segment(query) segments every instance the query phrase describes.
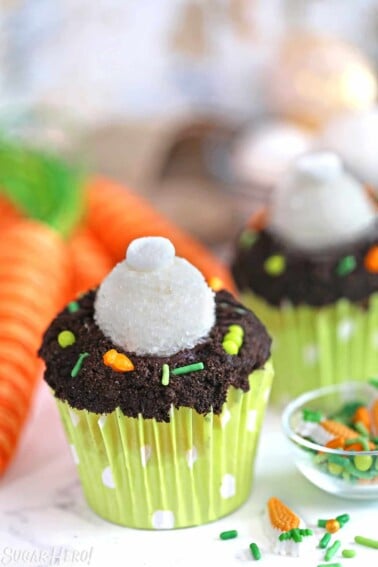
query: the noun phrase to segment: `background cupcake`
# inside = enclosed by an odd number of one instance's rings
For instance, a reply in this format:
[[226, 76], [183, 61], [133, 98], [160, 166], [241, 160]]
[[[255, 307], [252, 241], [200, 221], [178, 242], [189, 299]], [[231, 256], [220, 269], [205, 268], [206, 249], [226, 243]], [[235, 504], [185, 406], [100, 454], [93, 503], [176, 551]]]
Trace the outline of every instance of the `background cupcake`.
[[277, 376], [272, 395], [274, 401], [283, 401], [307, 389], [350, 379], [365, 379], [378, 372], [378, 235], [375, 209], [364, 188], [345, 171], [338, 157], [330, 153], [313, 153], [298, 158], [277, 187], [269, 210], [263, 224], [261, 217], [241, 234], [233, 263], [233, 273], [245, 304], [254, 310], [268, 327], [273, 336], [273, 358]]
[[254, 459], [264, 412], [268, 398], [273, 374], [269, 359], [270, 339], [262, 324], [226, 291], [213, 292], [207, 285], [201, 273], [184, 259], [175, 257], [173, 245], [164, 238], [142, 238], [134, 241], [128, 248], [126, 260], [117, 265], [97, 290], [91, 291], [67, 307], [52, 323], [45, 336], [40, 352], [46, 363], [45, 378], [54, 391], [88, 503], [100, 516], [123, 525], [142, 528], [174, 528], [199, 524], [213, 520], [231, 512], [245, 501], [251, 489]]

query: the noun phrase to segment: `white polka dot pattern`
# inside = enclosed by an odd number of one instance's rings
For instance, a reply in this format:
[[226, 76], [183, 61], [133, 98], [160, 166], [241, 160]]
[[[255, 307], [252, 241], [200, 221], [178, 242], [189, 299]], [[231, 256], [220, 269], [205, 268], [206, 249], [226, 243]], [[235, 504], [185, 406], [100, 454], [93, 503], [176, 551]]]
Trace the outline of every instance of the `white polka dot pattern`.
[[168, 510], [158, 510], [153, 513], [152, 518], [152, 526], [156, 529], [170, 529], [174, 528], [175, 520], [173, 512]]
[[152, 451], [152, 449], [150, 445], [145, 445], [140, 448], [140, 455], [142, 467], [145, 468], [147, 464], [151, 457]]
[[223, 499], [227, 499], [232, 497], [235, 495], [236, 491], [236, 481], [234, 476], [230, 474], [225, 474], [223, 477], [220, 492], [221, 492], [221, 496]]
[[192, 469], [194, 464], [198, 457], [198, 452], [195, 446], [194, 446], [186, 452], [186, 457], [187, 463], [189, 468]]
[[355, 330], [355, 324], [352, 320], [348, 319], [344, 319], [339, 323], [337, 333], [338, 331], [338, 336], [341, 341], [346, 342], [350, 339], [353, 334]]
[[114, 489], [115, 485], [110, 465], [103, 470], [102, 475], [102, 481], [105, 486], [109, 488]]
[[70, 408], [69, 409], [69, 413], [72, 424], [74, 427], [78, 427], [77, 426], [80, 421], [80, 416], [74, 411]]

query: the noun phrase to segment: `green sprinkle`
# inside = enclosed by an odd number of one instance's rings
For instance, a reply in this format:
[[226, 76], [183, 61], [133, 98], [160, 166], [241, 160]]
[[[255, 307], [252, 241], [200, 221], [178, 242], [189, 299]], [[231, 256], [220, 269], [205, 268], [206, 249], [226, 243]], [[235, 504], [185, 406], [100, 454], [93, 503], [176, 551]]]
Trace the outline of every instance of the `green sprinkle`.
[[369, 444], [366, 438], [361, 436], [358, 437], [345, 440], [345, 445], [348, 446], [349, 446], [355, 443], [360, 443], [362, 446], [364, 450], [369, 450]]
[[228, 327], [228, 331], [235, 334], [240, 335], [242, 338], [244, 335], [244, 329], [239, 325], [233, 324]]
[[227, 540], [236, 538], [238, 535], [238, 534], [237, 530], [231, 530], [227, 531], [221, 532], [219, 536], [221, 540]]
[[69, 312], [72, 313], [76, 312], [78, 311], [80, 307], [78, 302], [74, 301], [73, 301], [69, 303], [67, 307]]
[[340, 515], [336, 517], [336, 519], [339, 523], [342, 526], [349, 522], [350, 520], [350, 515], [346, 513], [341, 515]]
[[375, 540], [361, 536], [355, 536], [354, 541], [359, 544], [370, 548], [377, 549], [378, 549], [378, 540]]
[[302, 537], [298, 528], [294, 528], [292, 531], [292, 536], [293, 540], [297, 543], [299, 543], [303, 541]]
[[257, 544], [253, 542], [254, 543], [251, 543], [249, 547], [252, 555], [255, 560], [260, 560], [261, 558], [261, 552]]
[[316, 567], [341, 567], [343, 566], [339, 563], [328, 563], [324, 564], [320, 564]]
[[369, 382], [369, 384], [376, 388], [378, 388], [378, 377], [374, 377], [370, 378], [368, 382]]
[[304, 408], [303, 411], [303, 417], [304, 421], [312, 422], [316, 422], [317, 423], [321, 421], [323, 416], [321, 412], [319, 411], [315, 411]]
[[285, 257], [279, 254], [276, 254], [269, 257], [264, 263], [264, 268], [267, 273], [272, 276], [279, 276], [285, 271], [286, 267], [286, 262]]
[[355, 429], [362, 435], [368, 437], [369, 437], [369, 432], [363, 422], [359, 421], [354, 424]]
[[167, 364], [163, 364], [162, 367], [162, 378], [161, 382], [163, 386], [168, 386], [170, 378], [170, 372], [169, 365]]
[[357, 455], [353, 458], [354, 464], [358, 471], [366, 472], [370, 469], [373, 463], [373, 459], [372, 456], [368, 455]]
[[84, 359], [89, 356], [89, 353], [85, 352], [80, 354], [78, 359], [76, 363], [71, 371], [71, 377], [76, 377], [79, 373], [81, 369]]
[[319, 527], [325, 528], [326, 526], [327, 520], [323, 519], [318, 519], [317, 524], [318, 528]]
[[243, 338], [242, 336], [229, 331], [230, 332], [227, 332], [223, 339], [223, 340], [222, 344], [227, 341], [231, 341], [235, 343], [238, 347], [238, 349], [240, 348], [243, 342]]
[[75, 334], [68, 330], [64, 330], [59, 333], [57, 339], [58, 343], [61, 348], [66, 348], [72, 345], [76, 342]]
[[343, 276], [347, 275], [353, 271], [356, 267], [357, 264], [354, 256], [350, 255], [345, 257], [340, 260], [337, 266], [336, 271], [339, 276]]
[[239, 243], [242, 248], [247, 249], [253, 246], [253, 244], [257, 241], [258, 237], [258, 235], [255, 231], [244, 230], [241, 234], [239, 239]]
[[308, 528], [304, 528], [306, 529], [300, 529], [300, 531], [301, 535], [308, 536], [312, 536], [314, 532], [312, 532], [314, 531]]
[[226, 353], [230, 355], [237, 355], [239, 351], [239, 348], [237, 344], [232, 340], [231, 340], [227, 339], [229, 340], [225, 340], [222, 342], [222, 346]]
[[243, 314], [242, 315], [248, 312], [249, 311], [245, 309], [240, 307], [236, 307], [235, 309], [234, 307], [234, 311], [239, 314]]
[[174, 375], [180, 375], [202, 370], [205, 368], [203, 363], [201, 362], [197, 362], [199, 363], [195, 363], [185, 366], [174, 369], [171, 373]]
[[327, 550], [324, 557], [325, 561], [330, 561], [336, 554], [340, 548], [341, 546], [341, 542], [340, 540], [336, 540]]
[[345, 558], [352, 558], [356, 556], [356, 551], [351, 549], [344, 549], [342, 552], [342, 556]]
[[[328, 532], [324, 534], [319, 543], [319, 548], [323, 549], [327, 548], [332, 536], [330, 536], [332, 535]], [[319, 526], [322, 527], [324, 526]]]
[[343, 465], [335, 463], [329, 462], [327, 466], [329, 473], [335, 476], [339, 476], [343, 471], [344, 469]]

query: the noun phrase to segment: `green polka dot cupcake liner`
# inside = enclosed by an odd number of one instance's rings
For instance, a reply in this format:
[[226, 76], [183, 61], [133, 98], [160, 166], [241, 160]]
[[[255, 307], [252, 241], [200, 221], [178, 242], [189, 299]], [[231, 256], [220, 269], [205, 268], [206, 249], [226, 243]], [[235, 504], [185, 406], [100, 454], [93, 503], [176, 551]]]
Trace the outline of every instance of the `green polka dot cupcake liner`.
[[378, 294], [374, 294], [363, 304], [358, 304], [342, 299], [331, 305], [318, 308], [307, 306], [294, 306], [288, 302], [279, 308], [272, 306], [251, 292], [246, 292], [242, 294], [242, 302], [254, 312], [267, 327], [273, 339], [272, 356], [276, 376], [271, 393], [271, 403], [278, 405], [283, 404], [305, 391], [345, 381], [365, 380], [378, 374]]
[[252, 488], [254, 464], [263, 418], [268, 401], [273, 377], [272, 362], [268, 361], [263, 369], [256, 370], [249, 376], [250, 390], [246, 392], [231, 387], [220, 415], [213, 414], [201, 415], [191, 408], [171, 408], [169, 423], [148, 419], [127, 417], [118, 409], [105, 416], [72, 408], [65, 402], [57, 400], [58, 406], [87, 502], [96, 513], [107, 520], [124, 526], [146, 529], [171, 529], [198, 525], [213, 521], [234, 511], [246, 501]]

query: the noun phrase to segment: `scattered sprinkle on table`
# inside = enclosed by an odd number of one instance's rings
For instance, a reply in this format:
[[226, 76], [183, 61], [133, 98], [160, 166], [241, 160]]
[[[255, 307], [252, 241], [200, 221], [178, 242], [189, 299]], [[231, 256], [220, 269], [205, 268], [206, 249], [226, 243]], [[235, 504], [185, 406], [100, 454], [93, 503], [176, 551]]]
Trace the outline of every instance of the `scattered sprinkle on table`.
[[351, 549], [344, 549], [342, 552], [342, 556], [345, 558], [352, 558], [356, 556], [356, 551]]
[[325, 561], [330, 561], [336, 554], [340, 548], [341, 546], [341, 542], [340, 540], [336, 540], [327, 550], [324, 557]]
[[365, 536], [355, 536], [354, 541], [359, 544], [373, 549], [378, 549], [378, 540], [376, 540], [364, 537]]
[[261, 558], [261, 552], [258, 546], [255, 542], [252, 542], [249, 547], [252, 555], [255, 560], [260, 560]]
[[225, 540], [234, 539], [238, 536], [238, 534], [237, 530], [227, 530], [229, 531], [225, 531], [221, 532], [219, 536], [221, 540]]
[[341, 567], [343, 566], [339, 563], [328, 563], [324, 564], [320, 564], [316, 567]]
[[323, 549], [327, 548], [328, 545], [331, 539], [331, 533], [327, 532], [326, 532], [319, 542], [319, 548]]

